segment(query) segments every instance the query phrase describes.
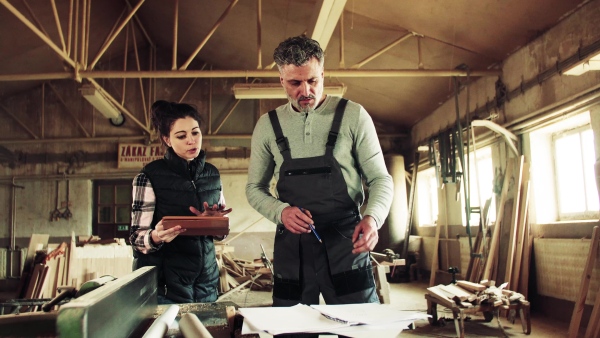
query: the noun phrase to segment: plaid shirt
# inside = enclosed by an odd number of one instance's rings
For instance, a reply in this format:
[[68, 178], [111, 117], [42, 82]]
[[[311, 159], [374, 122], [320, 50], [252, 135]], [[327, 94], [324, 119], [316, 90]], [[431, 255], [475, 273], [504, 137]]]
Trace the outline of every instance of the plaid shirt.
[[139, 173], [134, 179], [132, 185], [133, 186], [132, 193], [133, 198], [132, 209], [130, 241], [131, 245], [138, 251], [145, 254], [158, 250], [163, 244], [155, 245], [151, 239], [151, 225], [155, 208], [156, 199], [154, 191], [147, 175], [143, 173]]
[[[130, 242], [133, 248], [138, 251], [145, 254], [154, 252], [161, 248], [163, 244], [155, 245], [151, 239], [151, 233], [153, 230], [151, 227], [156, 201], [156, 197], [150, 181], [148, 177], [145, 173], [139, 173], [134, 179], [132, 185], [132, 194], [133, 198], [131, 223]], [[219, 200], [219, 205], [225, 205], [225, 200], [222, 190]], [[218, 240], [223, 240], [226, 236], [222, 238], [214, 238]]]

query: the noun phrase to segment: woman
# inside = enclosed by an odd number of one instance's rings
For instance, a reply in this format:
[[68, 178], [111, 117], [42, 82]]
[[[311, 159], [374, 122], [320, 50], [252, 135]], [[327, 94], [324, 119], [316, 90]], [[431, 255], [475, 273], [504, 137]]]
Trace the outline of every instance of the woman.
[[233, 209], [226, 209], [219, 172], [216, 167], [205, 161], [207, 155], [201, 149], [202, 134], [200, 129], [201, 119], [197, 110], [190, 105], [159, 100], [152, 105], [152, 122], [159, 135], [160, 140], [167, 148], [164, 158], [147, 164], [135, 178], [133, 182], [133, 200], [130, 242], [134, 250], [134, 269], [146, 266], [156, 266], [158, 270], [158, 304], [165, 304], [199, 302], [212, 302], [216, 300], [219, 275], [212, 236], [178, 236], [186, 230], [178, 226], [165, 230], [161, 220], [165, 216], [224, 216]]

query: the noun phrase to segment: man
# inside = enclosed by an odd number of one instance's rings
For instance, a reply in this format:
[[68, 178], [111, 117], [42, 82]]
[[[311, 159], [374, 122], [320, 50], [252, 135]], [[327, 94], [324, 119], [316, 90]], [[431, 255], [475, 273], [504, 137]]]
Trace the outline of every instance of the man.
[[[369, 254], [378, 241], [378, 231], [388, 215], [393, 195], [393, 180], [387, 171], [373, 122], [363, 107], [351, 101], [324, 95], [324, 53], [317, 42], [303, 35], [284, 40], [274, 51], [274, 58], [280, 73], [280, 80], [290, 102], [262, 116], [257, 123], [252, 136], [251, 156], [246, 194], [250, 205], [267, 218], [277, 224], [274, 249], [274, 273], [273, 306], [291, 306], [297, 304], [319, 304], [319, 294], [329, 304], [340, 304], [378, 302]], [[363, 180], [368, 188], [369, 200], [363, 218], [359, 210], [364, 200]], [[277, 181], [277, 198], [269, 192], [270, 181], [274, 176]], [[311, 224], [316, 229], [311, 233]]]

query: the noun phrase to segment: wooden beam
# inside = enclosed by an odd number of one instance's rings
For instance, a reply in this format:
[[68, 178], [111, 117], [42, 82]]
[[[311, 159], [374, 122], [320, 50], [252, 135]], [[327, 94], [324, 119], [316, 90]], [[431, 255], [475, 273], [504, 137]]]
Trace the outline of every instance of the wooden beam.
[[497, 257], [499, 245], [500, 228], [503, 221], [504, 208], [507, 197], [508, 187], [513, 174], [515, 158], [508, 158], [506, 166], [499, 206], [497, 210], [497, 218], [495, 222], [488, 255], [486, 261], [483, 279], [490, 280], [495, 261]]
[[24, 129], [35, 139], [39, 139], [39, 138], [33, 131], [29, 129], [27, 125], [20, 120], [19, 119], [16, 115], [9, 111], [4, 105], [0, 104], [0, 108], [16, 122]]
[[[513, 270], [513, 265], [518, 236], [518, 230], [520, 217], [519, 216], [521, 200], [523, 175], [524, 155], [521, 155], [518, 160], [518, 166], [514, 183], [514, 192], [511, 219], [509, 224], [509, 233], [508, 250], [505, 271], [504, 282], [511, 282]], [[516, 284], [514, 285], [509, 285], [509, 289], [516, 290]]]
[[110, 45], [118, 35], [125, 26], [131, 19], [144, 2], [146, 0], [139, 0], [139, 3], [133, 8], [129, 14], [125, 19], [119, 26], [112, 36], [108, 40], [107, 42], [101, 49], [89, 66], [90, 69], [93, 69], [95, 65], [106, 51]]
[[187, 61], [181, 66], [179, 70], [186, 70], [189, 65], [197, 55], [206, 43], [212, 36], [216, 30], [220, 25], [234, 6], [236, 5], [239, 0], [233, 0], [221, 16], [217, 21], [211, 30], [204, 39], [197, 47], [194, 51], [189, 57]]
[[84, 127], [76, 116], [70, 111], [69, 107], [63, 99], [56, 88], [50, 83], [48, 83], [48, 85], [54, 93], [56, 96], [58, 100], [64, 107], [66, 111], [71, 117], [75, 122], [78, 127], [82, 130], [86, 137], [90, 138], [90, 135]]
[[583, 271], [578, 295], [570, 322], [568, 333], [568, 338], [576, 338], [578, 335], [581, 319], [584, 309], [586, 299], [593, 270], [598, 252], [598, 245], [600, 241], [600, 235], [599, 226], [594, 226], [588, 255], [585, 267]]

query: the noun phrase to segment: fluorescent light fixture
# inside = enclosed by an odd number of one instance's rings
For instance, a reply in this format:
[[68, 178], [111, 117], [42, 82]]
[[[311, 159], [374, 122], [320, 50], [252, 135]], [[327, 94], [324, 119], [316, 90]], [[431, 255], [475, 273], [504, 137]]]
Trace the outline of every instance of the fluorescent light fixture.
[[[233, 91], [236, 99], [283, 99], [287, 98], [286, 93], [280, 83], [252, 83], [254, 84], [246, 83], [233, 84]], [[346, 91], [346, 86], [342, 84], [338, 85], [324, 85], [324, 94], [334, 96], [342, 97]]]
[[578, 76], [583, 74], [591, 70], [600, 70], [600, 53], [583, 62], [582, 62], [562, 73], [568, 75]]
[[81, 88], [81, 92], [83, 96], [92, 106], [107, 118], [110, 119], [113, 124], [118, 126], [124, 122], [123, 116], [119, 110], [111, 103], [108, 100], [102, 93], [102, 92], [90, 84], [84, 84]]

